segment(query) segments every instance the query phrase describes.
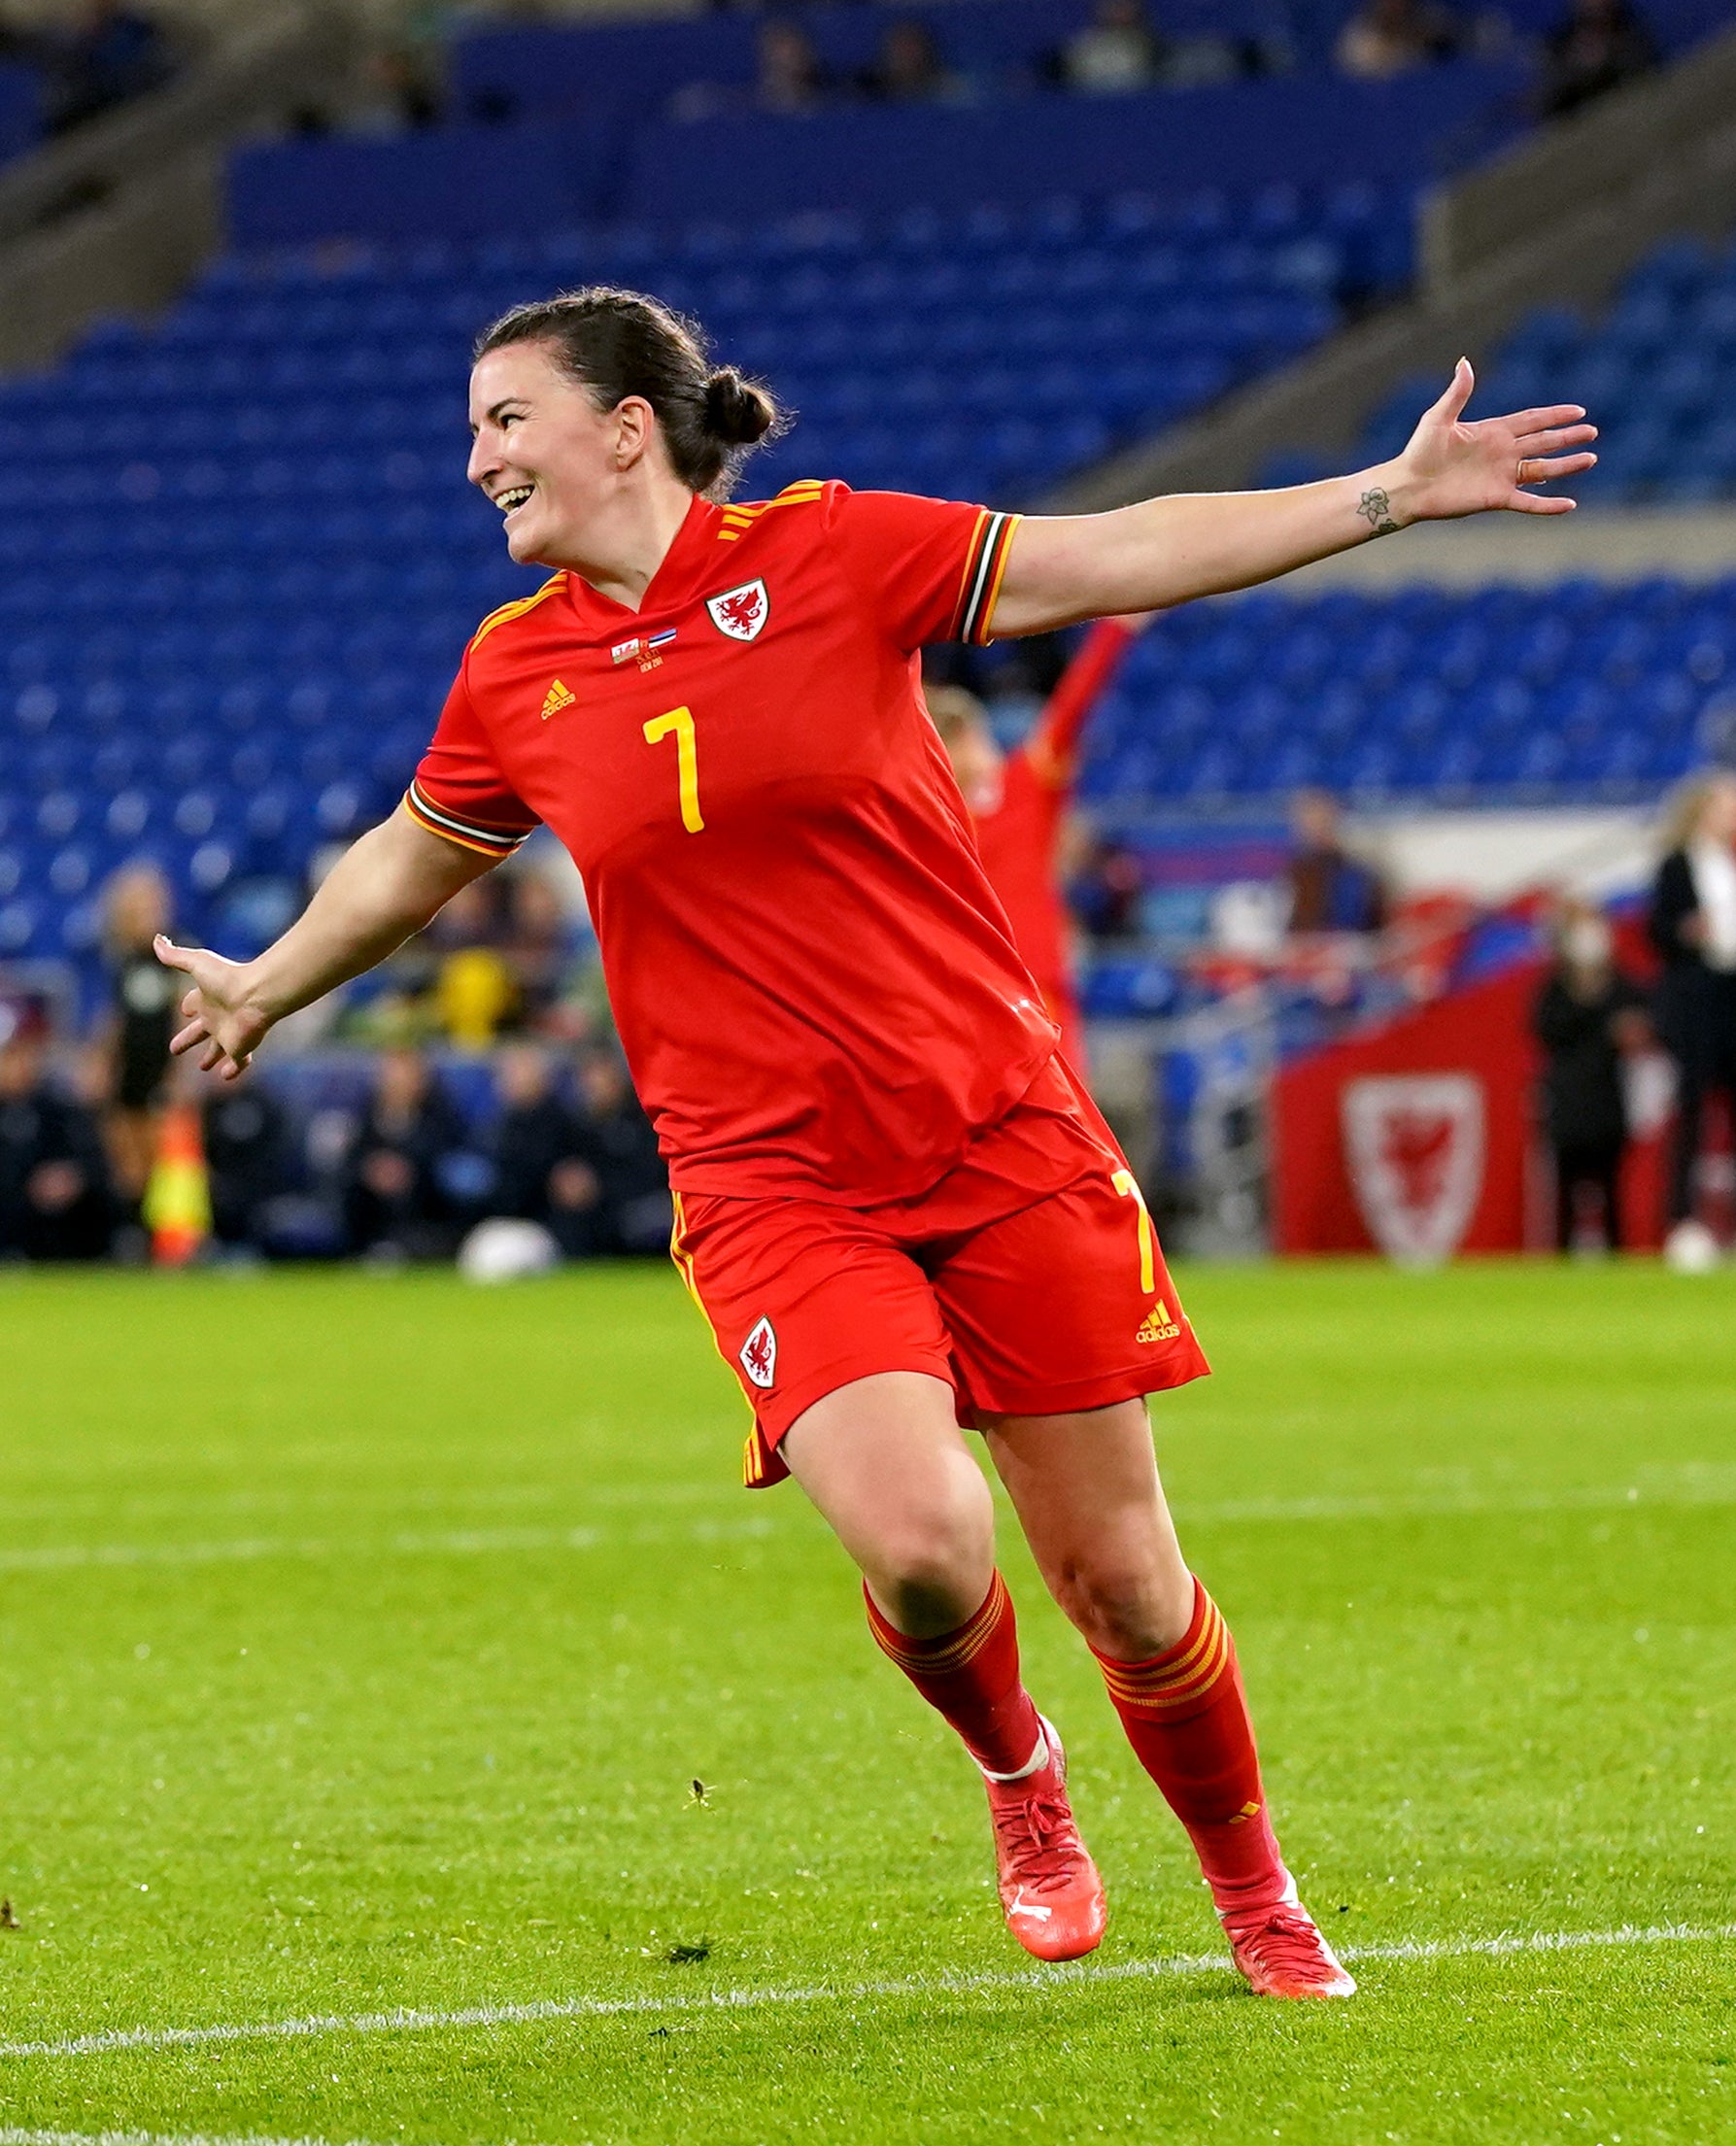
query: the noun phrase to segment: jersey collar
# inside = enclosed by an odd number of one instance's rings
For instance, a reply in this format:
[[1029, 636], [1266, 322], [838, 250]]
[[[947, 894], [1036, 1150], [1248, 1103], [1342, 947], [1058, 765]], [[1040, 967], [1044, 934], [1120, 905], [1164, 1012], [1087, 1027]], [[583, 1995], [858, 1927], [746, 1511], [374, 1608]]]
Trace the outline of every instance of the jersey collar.
[[582, 630], [589, 635], [611, 636], [664, 618], [698, 594], [703, 582], [722, 510], [715, 502], [696, 494], [664, 559], [648, 584], [641, 604], [636, 611], [598, 592], [579, 575], [569, 570], [566, 576], [569, 598]]

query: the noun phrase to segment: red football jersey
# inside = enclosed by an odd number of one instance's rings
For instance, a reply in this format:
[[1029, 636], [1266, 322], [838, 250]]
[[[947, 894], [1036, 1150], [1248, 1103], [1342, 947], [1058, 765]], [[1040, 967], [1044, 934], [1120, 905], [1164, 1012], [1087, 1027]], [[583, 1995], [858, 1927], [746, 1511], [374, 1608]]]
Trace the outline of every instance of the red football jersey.
[[926, 641], [985, 638], [1016, 518], [970, 506], [809, 481], [766, 503], [723, 506], [698, 498], [635, 613], [567, 572], [486, 621], [471, 644], [407, 803], [425, 827], [492, 855], [507, 855], [539, 820], [562, 841], [583, 871], [621, 1042], [678, 1188], [736, 1195], [791, 1193], [861, 1205], [925, 1190], [1020, 1097], [1055, 1048], [1055, 1032], [982, 869], [957, 786], [919, 697], [917, 651]]
[[1077, 1060], [1082, 1038], [1067, 946], [1068, 927], [1059, 878], [1058, 835], [1072, 793], [1078, 732], [1139, 631], [1118, 618], [1097, 622], [1059, 683], [1028, 738], [1004, 759], [1003, 795], [995, 809], [972, 815], [983, 866], [1010, 922], [1016, 945], [1042, 991], [1046, 1005], [1068, 1039], [1070, 1054]]

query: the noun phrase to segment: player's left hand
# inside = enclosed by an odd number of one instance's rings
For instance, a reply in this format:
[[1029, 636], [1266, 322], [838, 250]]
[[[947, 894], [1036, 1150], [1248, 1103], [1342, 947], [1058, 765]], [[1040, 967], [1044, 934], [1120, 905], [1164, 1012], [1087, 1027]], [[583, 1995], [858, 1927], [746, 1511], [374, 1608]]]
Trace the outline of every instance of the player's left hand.
[[1451, 519], [1498, 509], [1555, 516], [1572, 511], [1577, 502], [1568, 496], [1538, 497], [1527, 488], [1590, 469], [1598, 458], [1584, 449], [1598, 434], [1579, 405], [1557, 405], [1470, 422], [1463, 415], [1476, 384], [1470, 360], [1461, 358], [1447, 392], [1421, 419], [1396, 465], [1393, 494], [1404, 521]]

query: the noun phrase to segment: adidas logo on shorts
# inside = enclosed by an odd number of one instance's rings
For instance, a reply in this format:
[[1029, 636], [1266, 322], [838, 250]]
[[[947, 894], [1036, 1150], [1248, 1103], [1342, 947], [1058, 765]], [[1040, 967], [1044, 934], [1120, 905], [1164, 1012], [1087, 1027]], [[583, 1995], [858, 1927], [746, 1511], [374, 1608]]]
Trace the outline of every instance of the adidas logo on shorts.
[[1179, 1324], [1172, 1320], [1167, 1303], [1160, 1299], [1138, 1329], [1136, 1339], [1140, 1345], [1176, 1339], [1180, 1332]]

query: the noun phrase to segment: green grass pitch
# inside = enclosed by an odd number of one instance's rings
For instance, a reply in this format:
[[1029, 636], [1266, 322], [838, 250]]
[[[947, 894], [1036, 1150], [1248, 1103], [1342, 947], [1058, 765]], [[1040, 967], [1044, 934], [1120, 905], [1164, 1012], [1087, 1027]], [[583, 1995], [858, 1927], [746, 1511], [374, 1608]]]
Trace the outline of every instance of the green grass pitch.
[[43, 2135], [770, 2146], [779, 2141], [1713, 2141], [1736, 2136], [1736, 1274], [1686, 1281], [1647, 1266], [1469, 1265], [1427, 1277], [1347, 1264], [1191, 1272], [1182, 1281], [1217, 1376], [1154, 1407], [1162, 1459], [1190, 1550], [1240, 1636], [1281, 1834], [1309, 1900], [1363, 1979], [1348, 2005], [1286, 2007], [1249, 1999], [1228, 1968], [1183, 1841], [1126, 1752], [1092, 1667], [1006, 1538], [1032, 1686], [1070, 1736], [1077, 1810], [1110, 1886], [1110, 1936], [1083, 1968], [1036, 1970], [999, 1926], [980, 1788], [946, 1733], [868, 1644], [852, 1574], [793, 1486], [751, 1496], [735, 1487], [742, 1404], [667, 1270], [596, 1272], [485, 1292], [437, 1275], [0, 1277], [0, 1881], [17, 1926], [0, 1928], [0, 2143]]

